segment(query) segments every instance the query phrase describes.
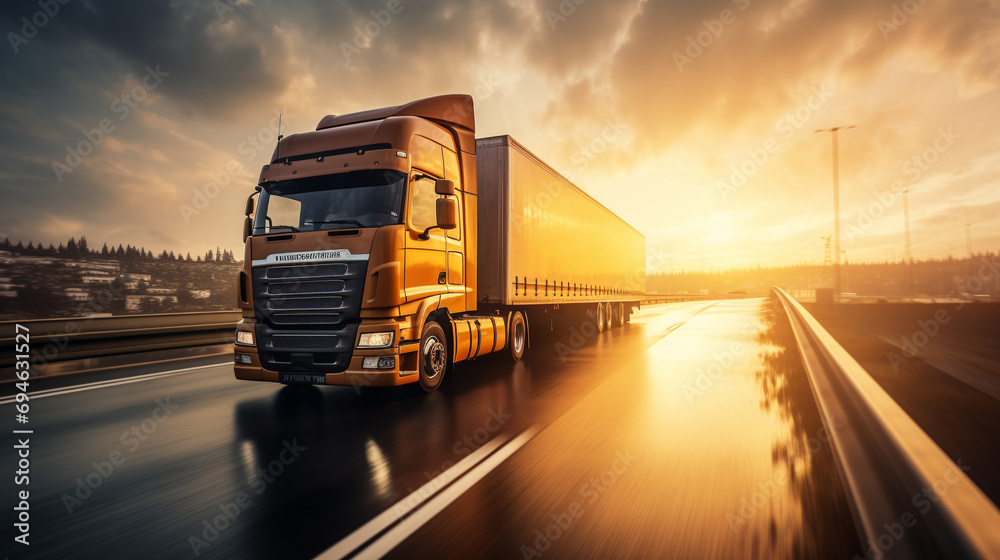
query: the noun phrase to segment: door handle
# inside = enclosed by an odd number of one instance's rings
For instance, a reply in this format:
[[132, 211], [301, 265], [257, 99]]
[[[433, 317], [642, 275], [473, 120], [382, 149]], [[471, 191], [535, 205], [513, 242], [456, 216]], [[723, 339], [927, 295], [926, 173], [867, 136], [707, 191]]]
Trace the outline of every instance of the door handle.
[[446, 271], [440, 271], [438, 277], [438, 284], [445, 284], [447, 280], [447, 278]]

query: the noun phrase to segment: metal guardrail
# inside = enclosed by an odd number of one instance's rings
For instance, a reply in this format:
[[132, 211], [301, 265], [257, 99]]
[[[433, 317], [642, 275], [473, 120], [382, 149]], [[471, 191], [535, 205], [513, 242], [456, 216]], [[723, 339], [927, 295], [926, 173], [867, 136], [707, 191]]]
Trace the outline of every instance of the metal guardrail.
[[[20, 324], [29, 327], [33, 365], [138, 352], [191, 347], [233, 342], [235, 325], [241, 317], [240, 311], [211, 311], [199, 312], [95, 317], [84, 317], [0, 322], [0, 369], [14, 366], [16, 325]], [[715, 296], [678, 294], [648, 296], [641, 304], [719, 299], [726, 296]]]
[[800, 304], [780, 288], [772, 288], [789, 318], [825, 426], [830, 436], [840, 472], [869, 558], [1000, 558], [1000, 511], [990, 500], [877, 383]]
[[0, 367], [14, 366], [16, 325], [21, 324], [29, 328], [33, 364], [106, 356], [127, 353], [190, 347], [233, 342], [235, 325], [241, 317], [241, 311], [215, 311], [207, 312], [180, 313], [101, 317], [88, 317], [0, 322]]
[[724, 294], [709, 295], [697, 294], [647, 294], [639, 303], [644, 304], [666, 303], [679, 302], [715, 300], [730, 299], [743, 299], [749, 297], [761, 297], [759, 296], [748, 296], [744, 294]]

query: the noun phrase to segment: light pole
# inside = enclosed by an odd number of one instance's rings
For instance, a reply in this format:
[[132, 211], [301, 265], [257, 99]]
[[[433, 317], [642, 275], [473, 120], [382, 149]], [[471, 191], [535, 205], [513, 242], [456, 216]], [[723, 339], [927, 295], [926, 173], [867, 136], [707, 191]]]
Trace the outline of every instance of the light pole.
[[908, 193], [913, 187], [908, 187], [903, 189], [892, 191], [903, 194], [904, 225], [905, 239], [905, 256], [908, 273], [908, 280], [909, 292], [912, 296], [913, 290], [913, 261], [911, 245], [910, 225], [908, 199]]
[[975, 222], [969, 221], [965, 221], [966, 231], [966, 235], [967, 255], [971, 262], [972, 256], [971, 233], [971, 225]]
[[856, 125], [843, 126], [817, 130], [815, 132], [819, 133], [824, 132], [832, 132], [832, 138], [833, 183], [834, 197], [834, 264], [834, 298], [838, 298], [841, 291], [841, 281], [840, 260], [841, 256], [840, 241], [840, 224], [838, 158], [838, 131], [854, 128]]
[[842, 250], [843, 257], [845, 270], [844, 277], [844, 282], [845, 290], [849, 290], [849, 265], [846, 254], [846, 250]]

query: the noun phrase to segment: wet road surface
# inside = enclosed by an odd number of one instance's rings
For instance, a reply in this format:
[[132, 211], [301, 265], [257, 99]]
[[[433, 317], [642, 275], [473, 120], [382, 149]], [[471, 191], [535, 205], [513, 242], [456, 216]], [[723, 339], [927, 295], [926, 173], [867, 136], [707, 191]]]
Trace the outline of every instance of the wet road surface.
[[[627, 326], [597, 336], [585, 325], [571, 325], [533, 338], [528, 355], [516, 364], [499, 357], [461, 365], [437, 393], [425, 394], [417, 388], [374, 389], [291, 387], [236, 381], [228, 363], [138, 382], [51, 396], [31, 401], [31, 546], [24, 551], [4, 543], [11, 558], [314, 558], [488, 444], [522, 434], [522, 446], [432, 517], [418, 509], [407, 516], [415, 530], [390, 551], [390, 557], [537, 558], [740, 558], [851, 557], [861, 546], [789, 327], [775, 317], [765, 299], [663, 305], [646, 308]], [[11, 447], [2, 450], [3, 464], [15, 465]], [[10, 528], [11, 510], [5, 507], [4, 524]], [[9, 478], [5, 496], [15, 492]]]

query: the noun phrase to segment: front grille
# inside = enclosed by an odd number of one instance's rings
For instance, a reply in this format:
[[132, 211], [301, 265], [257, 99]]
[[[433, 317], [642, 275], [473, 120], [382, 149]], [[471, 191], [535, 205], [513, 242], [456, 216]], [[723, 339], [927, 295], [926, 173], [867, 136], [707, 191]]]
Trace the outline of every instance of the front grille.
[[292, 372], [333, 373], [344, 371], [349, 364], [360, 318], [360, 311], [367, 261], [354, 261], [343, 263], [334, 263], [266, 266], [253, 268], [253, 287], [257, 325], [255, 331], [262, 366], [273, 371]]

